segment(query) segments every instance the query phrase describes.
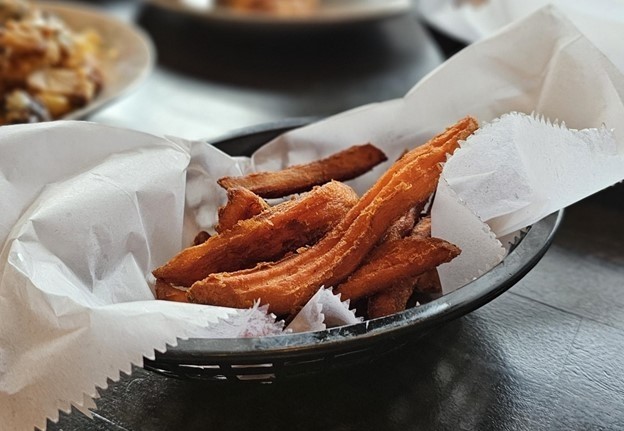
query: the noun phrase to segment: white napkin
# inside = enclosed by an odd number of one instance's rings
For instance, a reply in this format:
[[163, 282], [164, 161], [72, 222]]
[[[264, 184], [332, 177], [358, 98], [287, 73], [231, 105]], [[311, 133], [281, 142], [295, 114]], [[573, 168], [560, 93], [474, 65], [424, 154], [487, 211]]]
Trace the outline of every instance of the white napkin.
[[354, 324], [362, 321], [362, 318], [355, 316], [355, 312], [349, 308], [350, 300], [342, 301], [340, 298], [341, 294], [334, 294], [331, 287], [326, 289], [323, 285], [317, 292], [304, 306], [286, 328], [287, 331], [298, 332], [317, 331], [344, 325]]
[[624, 51], [622, 47], [624, 19], [624, 2], [620, 0], [467, 0], [418, 0], [419, 9], [424, 18], [440, 30], [468, 43], [476, 41], [489, 36], [510, 23], [522, 19], [549, 4], [555, 5], [580, 29], [585, 36], [610, 58], [619, 69], [624, 72]]

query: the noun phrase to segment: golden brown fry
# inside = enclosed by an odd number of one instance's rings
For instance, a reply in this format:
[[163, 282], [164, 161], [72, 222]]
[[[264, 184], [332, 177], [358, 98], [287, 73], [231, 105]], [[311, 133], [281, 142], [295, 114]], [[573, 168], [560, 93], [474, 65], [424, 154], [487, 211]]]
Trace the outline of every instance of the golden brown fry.
[[172, 285], [162, 280], [157, 279], [155, 286], [156, 298], [160, 300], [165, 300], [177, 302], [188, 302], [187, 291], [189, 289], [175, 287]]
[[[304, 251], [273, 264], [267, 264], [250, 269], [227, 273], [212, 274], [203, 280], [194, 283], [189, 292], [189, 299], [194, 302], [242, 308], [251, 307], [256, 299], [269, 304], [269, 311], [278, 314], [294, 313], [309, 299], [320, 286], [336, 285], [352, 273], [384, 234], [392, 223], [411, 208], [426, 200], [436, 187], [441, 168], [440, 163], [457, 148], [459, 140], [466, 139], [478, 126], [473, 118], [467, 117], [426, 144], [409, 152], [386, 171], [334, 229], [318, 243]], [[437, 241], [427, 240], [423, 256], [427, 258], [436, 257], [444, 248]]]
[[417, 292], [429, 294], [442, 294], [442, 289], [438, 274], [437, 269], [433, 269], [420, 275], [399, 280], [390, 287], [373, 295], [368, 298], [367, 313], [369, 319], [388, 316], [405, 310], [408, 302], [413, 294]]
[[[414, 275], [404, 278], [396, 280], [390, 287], [374, 294], [368, 299], [368, 314], [369, 318], [374, 318], [381, 317], [396, 313], [405, 310], [408, 301], [415, 290], [434, 293], [441, 288], [436, 268], [419, 275]], [[431, 219], [429, 215], [420, 219], [418, 223], [413, 228], [410, 235], [417, 238], [429, 238], [431, 235]], [[383, 257], [383, 250], [379, 253], [379, 247], [370, 254], [369, 262], [373, 259]]]
[[[431, 293], [440, 293], [442, 289], [437, 269], [434, 269], [419, 276], [416, 280], [414, 287], [415, 291]], [[412, 235], [423, 238], [431, 237], [431, 217], [427, 216], [422, 218], [412, 231]]]
[[341, 220], [349, 210], [357, 201], [357, 195], [348, 185], [333, 181], [315, 189], [295, 200], [291, 200], [277, 205], [250, 219], [240, 221], [233, 228], [211, 238], [203, 244], [185, 249], [167, 263], [153, 271], [155, 277], [180, 286], [187, 286], [216, 272], [233, 271], [251, 267], [260, 262], [269, 262], [280, 258], [287, 252], [315, 242]]
[[[391, 286], [384, 290], [371, 295], [368, 299], [368, 310], [367, 314], [369, 318], [383, 317], [392, 314], [405, 310], [408, 302], [415, 289], [417, 282], [421, 277], [425, 277], [428, 273], [412, 276], [396, 280]], [[388, 242], [397, 240], [409, 235], [424, 238], [430, 237], [430, 216], [421, 218], [414, 227], [414, 223], [423, 207], [423, 206], [412, 208], [391, 227], [385, 237], [384, 242], [372, 251], [367, 258], [367, 263], [373, 260], [383, 258], [384, 249], [381, 245]], [[437, 275], [437, 270], [431, 270]]]
[[374, 294], [390, 287], [398, 280], [416, 276], [433, 269], [443, 263], [450, 261], [460, 253], [459, 248], [443, 240], [435, 238], [420, 238], [412, 236], [385, 243], [379, 247], [380, 251], [375, 259], [370, 260], [356, 271], [343, 283], [338, 286], [337, 292], [342, 294], [342, 298], [354, 300]]
[[245, 187], [263, 198], [276, 198], [309, 190], [314, 186], [326, 183], [331, 180], [344, 181], [360, 176], [387, 159], [383, 152], [371, 144], [353, 146], [323, 159], [306, 164], [292, 166], [276, 172], [261, 172], [239, 177], [225, 177], [218, 180], [219, 185], [226, 189], [230, 189], [234, 187]]
[[417, 219], [418, 219], [419, 209], [415, 207], [411, 207], [407, 212], [391, 225], [382, 241], [388, 241], [393, 240], [404, 237], [410, 233], [414, 227]]
[[412, 231], [411, 236], [422, 238], [427, 238], [431, 237], [431, 216], [425, 216], [420, 219]]
[[214, 229], [219, 233], [232, 228], [238, 221], [248, 219], [260, 213], [269, 207], [266, 201], [251, 191], [241, 187], [235, 187], [227, 190], [227, 197], [228, 199], [227, 204], [219, 208], [218, 213], [219, 223]]
[[408, 302], [414, 290], [414, 281], [413, 277], [408, 277], [396, 282], [386, 290], [377, 293], [371, 296], [368, 301], [367, 312], [368, 318], [371, 319], [387, 316], [405, 310]]

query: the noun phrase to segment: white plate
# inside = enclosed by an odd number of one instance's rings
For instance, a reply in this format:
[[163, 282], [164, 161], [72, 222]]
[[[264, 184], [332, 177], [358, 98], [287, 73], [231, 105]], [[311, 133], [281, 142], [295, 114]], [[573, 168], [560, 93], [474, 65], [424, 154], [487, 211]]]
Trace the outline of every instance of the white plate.
[[215, 6], [213, 0], [147, 0], [159, 6], [180, 12], [193, 14], [208, 20], [232, 24], [263, 25], [320, 25], [343, 24], [382, 19], [406, 13], [411, 10], [411, 0], [320, 0], [320, 5], [317, 11], [307, 15], [287, 17], [260, 13], [241, 13], [227, 8]]
[[83, 107], [66, 115], [61, 119], [81, 119], [93, 113], [105, 105], [126, 94], [133, 89], [148, 76], [153, 68], [155, 58], [153, 45], [148, 36], [138, 28], [112, 17], [97, 9], [73, 4], [57, 2], [46, 2], [37, 4], [41, 9], [52, 12], [58, 16], [74, 31], [93, 29], [101, 35], [104, 47], [115, 54], [102, 58], [102, 71], [104, 75], [104, 84], [101, 91], [94, 100]]

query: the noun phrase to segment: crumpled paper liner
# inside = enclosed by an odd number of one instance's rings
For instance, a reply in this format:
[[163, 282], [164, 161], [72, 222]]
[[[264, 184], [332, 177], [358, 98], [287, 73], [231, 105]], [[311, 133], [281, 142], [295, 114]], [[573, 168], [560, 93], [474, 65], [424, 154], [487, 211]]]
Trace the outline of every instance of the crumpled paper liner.
[[428, 22], [442, 31], [468, 43], [490, 36], [512, 22], [520, 20], [550, 4], [554, 5], [566, 15], [582, 33], [618, 67], [624, 73], [624, 52], [621, 47], [622, 29], [624, 22], [624, 3], [620, 0], [593, 0], [589, 1], [551, 0], [477, 0], [473, 1], [449, 0], [419, 0], [418, 5], [421, 13]]
[[323, 286], [317, 292], [304, 306], [286, 328], [287, 331], [296, 332], [318, 331], [333, 327], [358, 323], [364, 320], [360, 317], [355, 316], [355, 311], [349, 308], [350, 300], [343, 301], [340, 299], [341, 293], [334, 294], [332, 289]]
[[[56, 420], [59, 409], [67, 411], [72, 404], [86, 409], [97, 388], [142, 362], [181, 338], [207, 336], [217, 322], [239, 312], [224, 308], [153, 301], [148, 283], [150, 271], [188, 244], [191, 236], [214, 220], [214, 209], [225, 201], [225, 193], [213, 184], [214, 177], [255, 169], [276, 168], [321, 157], [351, 145], [370, 141], [383, 148], [392, 161], [405, 149], [421, 143], [468, 113], [488, 122], [509, 111], [537, 112], [550, 118], [564, 120], [572, 127], [615, 127], [624, 123], [624, 77], [582, 34], [553, 8], [541, 11], [492, 38], [465, 49], [419, 83], [405, 98], [353, 110], [288, 134], [258, 151], [251, 160], [230, 158], [208, 146], [179, 139], [166, 139], [85, 123], [58, 123], [0, 128], [0, 240], [5, 243], [0, 264], [0, 420], [7, 429], [45, 428], [45, 417]], [[501, 256], [501, 245], [475, 215], [462, 211], [476, 226], [475, 240], [492, 243], [488, 255], [494, 261]], [[361, 192], [372, 183], [387, 164], [351, 183]], [[459, 278], [470, 279], [488, 269], [480, 266]], [[620, 153], [624, 134], [617, 128], [613, 134]], [[452, 231], [441, 227], [433, 214], [443, 239]], [[454, 200], [466, 209], [472, 203]], [[464, 226], [464, 220], [453, 219], [456, 225]], [[460, 285], [464, 280], [446, 281]]]
[[604, 127], [580, 130], [570, 130], [563, 124], [553, 123], [543, 117], [518, 113], [509, 113], [483, 126], [473, 134], [445, 165], [442, 176], [461, 201], [465, 202], [480, 219], [486, 221], [498, 237], [510, 234], [531, 224], [554, 212], [594, 193], [597, 189], [622, 181], [624, 160], [624, 142], [618, 145], [612, 132]]
[[276, 321], [276, 317], [273, 313], [268, 313], [268, 305], [261, 305], [257, 301], [253, 307], [235, 313], [224, 319], [220, 319], [217, 323], [210, 325], [210, 338], [244, 338], [269, 336], [282, 334], [284, 330], [284, 321]]

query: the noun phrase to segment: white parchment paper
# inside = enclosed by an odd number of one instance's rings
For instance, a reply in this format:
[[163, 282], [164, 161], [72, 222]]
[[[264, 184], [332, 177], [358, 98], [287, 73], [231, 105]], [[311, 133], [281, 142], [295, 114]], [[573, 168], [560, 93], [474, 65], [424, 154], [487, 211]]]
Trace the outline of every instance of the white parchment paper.
[[[107, 378], [117, 379], [120, 371], [130, 372], [132, 364], [142, 365], [142, 359], [183, 337], [219, 335], [212, 331], [220, 320], [236, 314], [243, 322], [247, 318], [230, 309], [154, 301], [150, 288], [150, 271], [176, 253], [200, 227], [210, 227], [217, 207], [226, 196], [214, 183], [214, 178], [255, 168], [272, 169], [325, 156], [347, 146], [370, 141], [384, 150], [392, 161], [405, 149], [422, 143], [464, 115], [471, 114], [486, 122], [510, 111], [533, 112], [564, 121], [573, 128], [607, 127], [595, 148], [609, 148], [615, 158], [623, 152], [624, 78], [615, 66], [555, 9], [546, 9], [461, 52], [416, 85], [405, 98], [356, 109], [283, 136], [257, 152], [251, 161], [234, 160], [207, 145], [176, 139], [167, 139], [86, 123], [58, 123], [0, 128], [0, 241], [4, 243], [0, 265], [0, 422], [8, 429], [44, 428], [46, 417], [57, 419], [59, 409], [67, 411], [71, 405], [87, 410], [97, 387], [106, 387]], [[460, 276], [443, 279], [447, 291], [479, 275], [501, 259], [505, 251], [489, 227], [474, 214], [481, 210], [471, 201], [463, 201], [445, 179], [441, 184], [449, 193], [435, 201], [450, 205], [433, 211], [434, 235], [461, 243], [463, 264]], [[371, 184], [387, 164], [352, 183], [361, 192]], [[524, 194], [522, 202], [513, 201], [506, 218], [529, 207], [531, 193]], [[596, 191], [610, 184], [596, 180], [590, 188]], [[579, 194], [570, 193], [566, 202], [582, 198], [589, 190]], [[267, 320], [267, 334], [280, 325]], [[444, 266], [452, 276], [457, 273], [450, 264]], [[228, 328], [224, 333], [248, 334]], [[589, 150], [588, 158], [601, 153]]]
[[468, 43], [488, 37], [510, 23], [517, 21], [550, 4], [560, 9], [583, 33], [595, 46], [605, 53], [618, 68], [624, 72], [624, 51], [621, 47], [622, 33], [624, 22], [624, 2], [619, 0], [447, 0], [419, 0], [418, 6], [422, 15], [427, 21], [440, 30]]

